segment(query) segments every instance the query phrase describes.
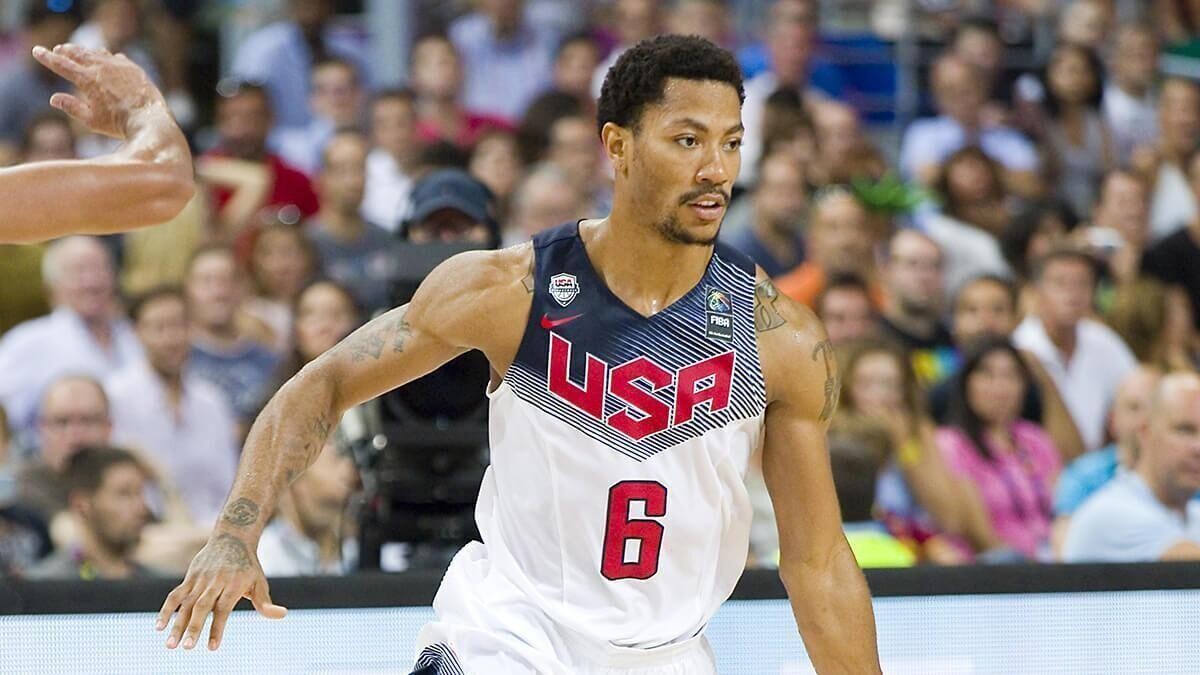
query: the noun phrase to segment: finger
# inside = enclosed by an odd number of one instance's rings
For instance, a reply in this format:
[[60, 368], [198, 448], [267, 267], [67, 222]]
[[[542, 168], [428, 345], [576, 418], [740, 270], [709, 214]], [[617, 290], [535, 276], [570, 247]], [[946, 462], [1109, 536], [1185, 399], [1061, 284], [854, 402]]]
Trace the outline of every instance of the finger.
[[248, 596], [254, 607], [262, 616], [272, 619], [281, 619], [285, 617], [288, 610], [284, 607], [273, 603], [270, 597], [268, 583], [265, 577], [260, 577], [251, 590]]
[[215, 587], [207, 590], [200, 596], [192, 610], [191, 614], [182, 643], [185, 650], [190, 650], [196, 645], [214, 605], [220, 595], [220, 589]]
[[33, 50], [32, 54], [37, 61], [53, 72], [73, 83], [77, 83], [84, 79], [86, 72], [83, 66], [61, 53], [49, 50], [41, 46], [37, 46]]
[[73, 118], [85, 123], [92, 118], [93, 113], [90, 105], [81, 99], [73, 95], [59, 92], [52, 95], [50, 101], [51, 106], [60, 110]]
[[70, 43], [65, 43], [55, 47], [54, 51], [69, 58], [82, 65], [87, 65], [96, 62], [107, 51], [93, 49]]
[[183, 600], [170, 631], [166, 644], [169, 649], [173, 649], [177, 647], [181, 641], [183, 632], [190, 622], [193, 609], [198, 599], [198, 593], [193, 589]]
[[233, 609], [240, 598], [240, 594], [231, 592], [227, 588], [218, 600], [213, 609], [213, 616], [209, 634], [208, 650], [213, 651], [219, 648], [223, 636], [225, 625]]
[[185, 578], [185, 581], [173, 589], [167, 596], [157, 616], [155, 627], [157, 631], [162, 631], [168, 624], [171, 617], [179, 607], [190, 583]]

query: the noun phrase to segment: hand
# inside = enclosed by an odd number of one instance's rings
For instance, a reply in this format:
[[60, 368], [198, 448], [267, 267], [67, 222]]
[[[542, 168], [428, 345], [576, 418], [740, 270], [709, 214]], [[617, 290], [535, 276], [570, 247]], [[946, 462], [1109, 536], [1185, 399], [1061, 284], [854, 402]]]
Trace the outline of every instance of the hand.
[[217, 532], [193, 560], [182, 583], [169, 593], [159, 613], [156, 623], [156, 631], [165, 629], [173, 614], [178, 611], [166, 644], [172, 650], [182, 642], [184, 649], [192, 649], [198, 641], [209, 613], [213, 616], [209, 637], [208, 648], [213, 651], [219, 647], [226, 621], [237, 602], [244, 597], [250, 599], [255, 609], [266, 618], [281, 619], [286, 615], [286, 608], [272, 603], [267, 580], [255, 555], [242, 539], [227, 532]]
[[166, 103], [161, 94], [142, 69], [123, 55], [114, 55], [106, 50], [94, 50], [71, 44], [57, 45], [52, 51], [40, 46], [33, 48], [33, 57], [49, 69], [73, 84], [76, 89], [76, 94], [56, 93], [50, 98], [50, 104], [84, 124], [91, 131], [124, 140], [130, 119], [137, 113], [158, 106], [166, 113]]

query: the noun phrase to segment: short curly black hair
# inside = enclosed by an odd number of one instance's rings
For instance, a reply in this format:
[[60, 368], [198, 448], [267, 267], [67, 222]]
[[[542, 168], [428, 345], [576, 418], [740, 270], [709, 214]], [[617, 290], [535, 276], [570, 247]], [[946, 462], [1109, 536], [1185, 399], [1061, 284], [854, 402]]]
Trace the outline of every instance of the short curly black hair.
[[742, 74], [738, 64], [730, 52], [701, 37], [694, 36], [664, 35], [643, 41], [624, 52], [606, 74], [598, 103], [597, 130], [602, 129], [607, 121], [636, 130], [644, 107], [661, 101], [664, 95], [665, 83], [668, 78], [724, 82], [736, 89], [740, 103], [745, 99]]

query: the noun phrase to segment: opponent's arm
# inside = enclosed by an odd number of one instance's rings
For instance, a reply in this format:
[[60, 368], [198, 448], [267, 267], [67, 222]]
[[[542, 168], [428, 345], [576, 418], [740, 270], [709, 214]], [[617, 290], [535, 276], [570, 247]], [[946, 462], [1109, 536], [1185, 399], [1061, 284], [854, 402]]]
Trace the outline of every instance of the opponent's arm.
[[780, 546], [780, 572], [805, 646], [817, 673], [880, 673], [874, 619], [868, 586], [843, 533], [840, 511], [833, 483], [826, 441], [827, 426], [836, 408], [839, 384], [833, 348], [818, 320], [809, 311], [780, 294], [761, 272], [756, 299], [756, 324], [760, 353], [768, 387], [763, 473], [777, 518]]
[[260, 613], [276, 619], [286, 611], [271, 603], [266, 582], [256, 557], [257, 543], [282, 490], [313, 462], [346, 409], [422, 376], [469, 349], [479, 348], [490, 356], [498, 337], [512, 332], [503, 322], [517, 313], [495, 311], [502, 306], [514, 307], [513, 297], [528, 297], [520, 279], [525, 269], [509, 264], [513, 251], [475, 252], [459, 255], [443, 263], [429, 275], [408, 305], [394, 309], [370, 322], [302, 369], [275, 394], [253, 425], [245, 443], [238, 474], [224, 510], [205, 548], [194, 559], [183, 582], [169, 594], [160, 612], [156, 628], [163, 629], [174, 612], [179, 611], [166, 645], [173, 649], [183, 637], [184, 648], [194, 647], [209, 613], [214, 614], [208, 648], [217, 649], [228, 615], [241, 597], [249, 597]]
[[162, 223], [176, 216], [192, 197], [194, 190], [190, 151], [163, 98], [139, 66], [122, 55], [63, 44], [52, 51], [39, 47], [34, 50], [35, 59], [76, 86], [77, 94], [56, 93], [49, 102], [96, 132], [125, 140], [113, 154], [92, 159], [40, 162], [0, 170], [0, 242], [35, 242], [73, 233], [101, 234]]

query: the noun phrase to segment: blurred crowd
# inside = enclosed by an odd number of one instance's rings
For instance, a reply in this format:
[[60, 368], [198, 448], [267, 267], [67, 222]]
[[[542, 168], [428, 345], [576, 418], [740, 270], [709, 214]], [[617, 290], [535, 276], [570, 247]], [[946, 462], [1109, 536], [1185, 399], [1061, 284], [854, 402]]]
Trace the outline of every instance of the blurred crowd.
[[[222, 50], [204, 48], [193, 26], [216, 2], [26, 0], [20, 28], [0, 48], [0, 164], [96, 155], [111, 146], [47, 108], [47, 100], [65, 85], [29, 59], [27, 45], [71, 41], [126, 53], [155, 77], [193, 144], [201, 189], [174, 221], [126, 235], [66, 238], [41, 246], [0, 246], [0, 575], [89, 579], [181, 572], [203, 542], [233, 481], [241, 441], [265, 400], [291, 375], [395, 300], [395, 280], [405, 274], [396, 247], [434, 243], [508, 247], [560, 222], [607, 214], [612, 180], [595, 127], [595, 99], [607, 68], [628, 45], [663, 32], [698, 34], [735, 51], [746, 75], [742, 170], [720, 237], [756, 260], [784, 293], [814, 310], [838, 350], [842, 401], [830, 430], [830, 456], [848, 538], [863, 566], [1200, 558], [1200, 429], [1200, 65], [1188, 65], [1200, 39], [1200, 3], [1189, 0], [989, 0], [819, 2], [815, 0], [495, 0], [422, 4], [400, 88], [378, 86], [366, 43], [334, 28], [342, 4], [327, 0], [285, 0], [278, 16]], [[363, 479], [338, 434], [310, 470], [290, 485], [258, 552], [267, 575], [343, 574], [356, 568], [356, 501]], [[891, 67], [893, 114], [907, 91], [917, 118], [881, 117], [876, 92], [844, 58], [847, 29], [897, 53], [906, 41], [916, 57]], [[775, 565], [779, 544], [761, 474], [753, 466], [747, 478], [756, 512], [750, 564]], [[199, 87], [192, 60], [219, 51], [231, 55], [214, 82]]]

